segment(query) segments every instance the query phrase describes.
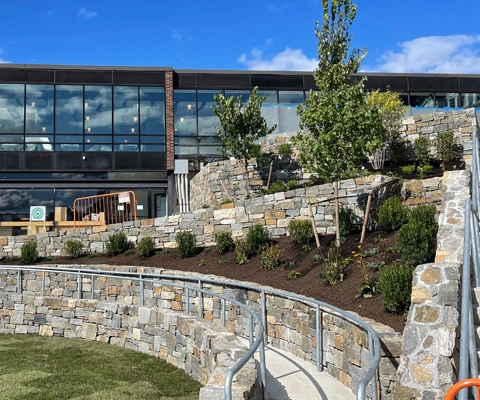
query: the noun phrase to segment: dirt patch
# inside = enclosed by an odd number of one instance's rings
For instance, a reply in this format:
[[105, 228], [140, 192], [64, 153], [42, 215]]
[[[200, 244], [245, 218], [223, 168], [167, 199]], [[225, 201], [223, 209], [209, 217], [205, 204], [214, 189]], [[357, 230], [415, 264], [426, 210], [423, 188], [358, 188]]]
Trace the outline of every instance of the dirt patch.
[[[325, 284], [318, 274], [323, 271], [323, 262], [315, 262], [315, 255], [322, 254], [326, 256], [327, 250], [334, 242], [333, 236], [323, 236], [321, 240], [321, 250], [317, 249], [314, 242], [309, 244], [310, 249], [306, 248], [286, 237], [275, 239], [273, 243], [281, 249], [280, 257], [281, 265], [275, 270], [266, 270], [261, 267], [261, 262], [258, 256], [252, 257], [248, 264], [241, 265], [235, 264], [235, 252], [218, 255], [215, 248], [199, 249], [199, 253], [194, 257], [179, 259], [174, 249], [167, 252], [161, 251], [148, 258], [141, 258], [137, 254], [112, 256], [99, 254], [94, 257], [82, 257], [74, 260], [66, 257], [56, 258], [53, 261], [57, 264], [82, 264], [86, 265], [99, 264], [143, 266], [210, 274], [245, 282], [252, 282], [296, 293], [314, 298], [348, 311], [353, 311], [391, 327], [402, 333], [404, 326], [404, 316], [391, 314], [384, 311], [381, 304], [382, 296], [378, 295], [371, 298], [356, 298], [360, 286], [364, 279], [364, 274], [358, 263], [352, 262], [346, 267], [344, 280], [332, 286]], [[358, 249], [360, 235], [350, 235], [341, 248], [340, 259], [352, 256], [352, 251], [362, 252], [378, 248], [378, 254], [363, 258], [369, 276], [373, 278], [378, 274], [367, 264], [384, 261], [388, 265], [400, 257], [397, 253], [386, 250], [395, 246], [395, 233], [376, 231], [367, 234], [361, 250]], [[287, 279], [292, 270], [301, 274], [295, 279]], [[51, 264], [52, 260], [43, 260], [39, 264]], [[20, 264], [19, 260], [7, 264]]]

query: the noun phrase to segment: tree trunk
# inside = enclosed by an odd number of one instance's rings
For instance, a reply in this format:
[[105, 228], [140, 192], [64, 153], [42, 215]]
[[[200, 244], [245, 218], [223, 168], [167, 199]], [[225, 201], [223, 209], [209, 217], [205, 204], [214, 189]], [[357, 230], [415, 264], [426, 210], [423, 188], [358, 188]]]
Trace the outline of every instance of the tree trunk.
[[335, 203], [335, 215], [336, 235], [336, 248], [340, 248], [341, 244], [340, 233], [340, 223], [339, 212], [340, 206], [339, 208], [338, 187], [338, 180], [335, 180], [334, 185], [334, 195], [336, 200]]

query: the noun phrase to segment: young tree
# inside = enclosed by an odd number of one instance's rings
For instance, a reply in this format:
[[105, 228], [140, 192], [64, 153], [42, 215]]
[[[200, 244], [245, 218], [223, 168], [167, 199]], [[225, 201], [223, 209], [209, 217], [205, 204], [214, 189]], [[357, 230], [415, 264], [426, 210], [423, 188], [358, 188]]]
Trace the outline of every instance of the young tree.
[[400, 98], [398, 93], [392, 92], [388, 89], [383, 92], [377, 90], [371, 91], [367, 96], [367, 104], [372, 107], [377, 108], [380, 114], [381, 119], [387, 135], [387, 143], [377, 149], [375, 153], [369, 155], [371, 162], [375, 169], [382, 169], [384, 164], [386, 146], [388, 145], [392, 151], [392, 157], [397, 158], [402, 158], [403, 154], [396, 153], [404, 153], [405, 146], [400, 136], [400, 129], [402, 125], [402, 119], [406, 112], [407, 108]]
[[[349, 32], [358, 8], [348, 0], [322, 0], [323, 8], [323, 23], [321, 30], [317, 21], [315, 32], [319, 42], [318, 47], [319, 64], [314, 73], [315, 80], [319, 90], [311, 92], [304, 106], [299, 106], [300, 126], [301, 130], [294, 139], [294, 143], [300, 150], [299, 161], [306, 170], [330, 182], [335, 182], [336, 193], [338, 194], [338, 182], [346, 170], [356, 167], [364, 159], [365, 155], [376, 150], [376, 146], [386, 139], [386, 133], [379, 116], [378, 110], [367, 105], [363, 88], [364, 79], [353, 79], [352, 74], [356, 73], [366, 53], [366, 49], [349, 51], [351, 36]], [[337, 199], [336, 210], [336, 225], [338, 228], [338, 203]], [[337, 246], [340, 245], [339, 231], [337, 228]]]
[[215, 128], [218, 134], [225, 146], [227, 155], [234, 157], [244, 165], [245, 171], [247, 197], [249, 195], [248, 159], [257, 155], [258, 151], [257, 140], [271, 133], [275, 130], [276, 126], [269, 128], [265, 119], [261, 114], [261, 107], [265, 97], [257, 95], [258, 87], [254, 87], [251, 92], [247, 102], [243, 105], [241, 96], [236, 97], [232, 96], [227, 98], [221, 94], [213, 96], [216, 106], [213, 111], [218, 117], [221, 124], [221, 128]]

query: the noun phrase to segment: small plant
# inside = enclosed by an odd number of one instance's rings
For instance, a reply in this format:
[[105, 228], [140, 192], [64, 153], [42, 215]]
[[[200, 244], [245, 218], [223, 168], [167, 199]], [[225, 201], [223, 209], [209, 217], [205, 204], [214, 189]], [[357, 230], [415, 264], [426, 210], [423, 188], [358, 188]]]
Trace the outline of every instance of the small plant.
[[130, 255], [134, 255], [135, 254], [135, 250], [131, 248], [128, 249], [123, 253], [128, 256]]
[[281, 250], [277, 245], [271, 245], [269, 246], [265, 246], [260, 255], [261, 264], [262, 268], [269, 270], [274, 270], [281, 264], [279, 259]]
[[378, 277], [379, 285], [383, 294], [382, 304], [386, 311], [392, 313], [403, 313], [408, 311], [410, 304], [412, 288], [412, 276], [414, 268], [407, 264], [405, 265], [396, 265], [386, 266], [380, 269]]
[[281, 156], [291, 156], [292, 152], [291, 144], [288, 143], [284, 143], [280, 145], [278, 149], [278, 154]]
[[384, 250], [388, 253], [394, 253], [398, 252], [398, 250], [396, 246], [392, 246], [388, 247]]
[[166, 254], [170, 253], [170, 249], [166, 247], [165, 246], [162, 250], [162, 252]]
[[416, 168], [420, 179], [422, 179], [427, 176], [431, 174], [433, 170], [433, 166], [431, 165], [423, 165]]
[[201, 259], [198, 264], [199, 266], [203, 266], [207, 265], [207, 261], [205, 259]]
[[70, 258], [75, 259], [81, 256], [83, 247], [82, 242], [78, 240], [68, 240], [65, 244], [65, 250], [67, 254]]
[[436, 238], [438, 227], [435, 217], [436, 209], [434, 205], [420, 205], [411, 211], [409, 222], [400, 229], [397, 236], [397, 245], [403, 262], [415, 266], [423, 263], [432, 262], [435, 256], [437, 242]]
[[410, 165], [403, 166], [401, 167], [402, 171], [403, 174], [409, 176], [407, 175], [412, 175], [415, 171], [416, 170], [416, 166], [414, 164], [410, 164]]
[[218, 260], [218, 264], [220, 265], [224, 265], [228, 263], [228, 261], [226, 260]]
[[204, 247], [203, 249], [203, 253], [209, 253], [211, 252], [211, 248], [209, 247]]
[[379, 269], [385, 265], [385, 261], [374, 261], [372, 262], [368, 262], [366, 263], [367, 267], [368, 267], [374, 270], [374, 271], [378, 271]]
[[346, 267], [352, 263], [353, 261], [352, 257], [346, 257], [342, 259], [342, 264], [345, 268]]
[[106, 251], [108, 256], [114, 256], [123, 253], [130, 248], [125, 232], [118, 232], [110, 235], [105, 245]]
[[141, 238], [138, 244], [138, 254], [143, 258], [149, 257], [153, 255], [155, 251], [154, 244], [154, 242], [152, 238], [148, 236]]
[[313, 260], [315, 264], [321, 263], [319, 262], [322, 260], [322, 256], [320, 254], [317, 254], [313, 255]]
[[264, 246], [270, 242], [270, 236], [269, 232], [267, 228], [259, 224], [256, 224], [250, 228], [246, 236], [246, 242], [248, 251], [248, 255], [260, 254], [263, 250]]
[[288, 229], [291, 239], [301, 244], [307, 244], [313, 239], [314, 235], [313, 229], [311, 221], [307, 219], [301, 220], [291, 220], [288, 225]]
[[448, 162], [454, 159], [456, 155], [456, 142], [453, 131], [445, 131], [447, 132], [438, 133], [437, 138], [437, 153], [438, 157], [441, 161], [441, 167], [444, 172], [445, 170], [445, 162]]
[[95, 253], [90, 253], [86, 256], [89, 258], [93, 258], [97, 257], [97, 254]]
[[362, 245], [358, 245], [357, 248], [358, 251], [352, 251], [353, 256], [357, 263], [360, 267], [362, 271], [363, 276], [363, 280], [358, 291], [356, 298], [357, 299], [360, 297], [367, 298], [371, 297], [375, 294], [379, 293], [380, 289], [375, 279], [371, 278], [370, 277], [367, 270], [361, 254]]
[[329, 285], [333, 285], [343, 280], [344, 276], [343, 265], [339, 261], [339, 253], [337, 247], [332, 247], [328, 249], [326, 258], [322, 256], [324, 263], [324, 268], [323, 272], [317, 275], [323, 279], [325, 283]]
[[179, 257], [182, 258], [191, 257], [195, 255], [197, 250], [196, 243], [196, 237], [192, 232], [188, 231], [179, 231], [176, 236], [177, 252]]
[[423, 136], [415, 140], [414, 145], [416, 155], [419, 166], [421, 166], [428, 165], [430, 161], [431, 156], [430, 149], [430, 143], [429, 139]]
[[374, 243], [379, 243], [384, 241], [386, 239], [384, 238], [383, 238], [381, 234], [379, 234], [375, 236], [374, 239]]
[[231, 199], [227, 198], [226, 198], [224, 199], [220, 202], [220, 205], [230, 204], [234, 202]]
[[287, 279], [296, 279], [301, 276], [301, 273], [297, 271], [293, 270], [295, 271], [292, 271], [288, 274]]
[[215, 234], [216, 248], [217, 254], [223, 254], [227, 252], [233, 251], [235, 248], [235, 244], [234, 240], [233, 240], [230, 232], [219, 232]]
[[290, 269], [293, 269], [295, 266], [295, 261], [290, 261], [288, 265]]
[[302, 247], [303, 251], [306, 252], [307, 252], [311, 250], [311, 248], [308, 244], [304, 244]]
[[206, 209], [210, 208], [210, 205], [206, 203], [205, 203], [203, 204], [202, 205], [202, 209]]
[[368, 258], [366, 257], [371, 257], [377, 255], [379, 252], [379, 248], [377, 247], [375, 247], [369, 250], [365, 250], [363, 256], [363, 257]]
[[272, 194], [280, 192], [285, 192], [291, 190], [299, 184], [296, 180], [289, 180], [289, 181], [285, 183], [284, 181], [278, 180], [273, 183], [269, 189], [266, 189], [262, 190], [263, 195], [264, 194]]
[[236, 254], [235, 263], [238, 264], [244, 264], [248, 263], [249, 259], [249, 251], [248, 246], [245, 240], [241, 240], [237, 239], [235, 242], [235, 250]]
[[395, 197], [390, 197], [384, 201], [378, 210], [378, 224], [383, 228], [389, 230], [395, 230], [400, 228], [403, 224], [407, 222], [408, 218], [408, 209], [404, 206], [399, 198]]
[[37, 245], [37, 241], [33, 240], [32, 241], [24, 242], [22, 246], [21, 247], [21, 259], [22, 263], [29, 264], [31, 264], [37, 262], [39, 255], [38, 256]]

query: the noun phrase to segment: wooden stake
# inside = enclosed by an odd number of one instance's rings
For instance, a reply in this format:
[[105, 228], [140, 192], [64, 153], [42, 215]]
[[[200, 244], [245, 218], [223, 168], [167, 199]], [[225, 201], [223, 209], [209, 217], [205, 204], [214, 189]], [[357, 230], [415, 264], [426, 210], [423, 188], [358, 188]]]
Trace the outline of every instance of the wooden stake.
[[320, 245], [319, 237], [317, 232], [313, 214], [312, 205], [309, 203], [308, 205], [310, 217], [314, 234], [316, 242], [317, 248], [318, 248], [322, 247]]
[[363, 244], [366, 232], [367, 225], [371, 203], [372, 196], [373, 190], [370, 190], [368, 196], [366, 208], [365, 212], [364, 219], [361, 236], [360, 243], [361, 244]]

